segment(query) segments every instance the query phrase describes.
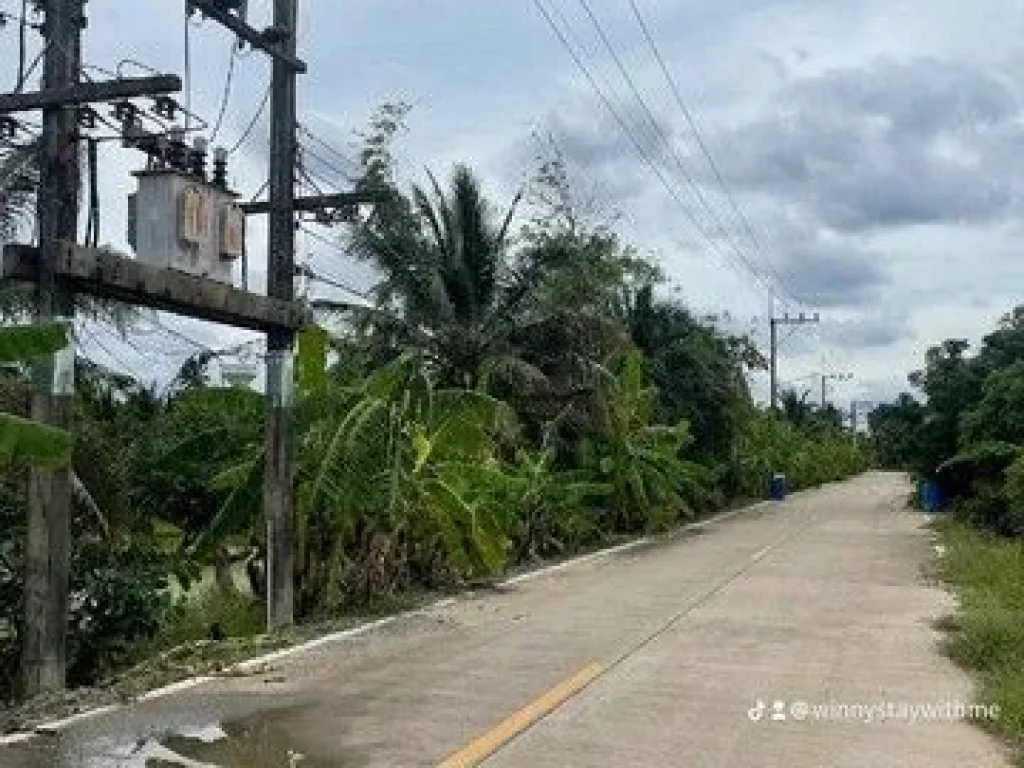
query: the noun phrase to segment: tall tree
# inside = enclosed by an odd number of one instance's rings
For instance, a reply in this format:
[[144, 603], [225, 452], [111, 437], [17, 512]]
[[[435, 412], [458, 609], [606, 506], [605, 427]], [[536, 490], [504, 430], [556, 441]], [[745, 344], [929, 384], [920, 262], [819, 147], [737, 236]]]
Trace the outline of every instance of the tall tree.
[[921, 444], [920, 468], [926, 474], [932, 474], [944, 461], [957, 453], [960, 442], [960, 423], [962, 414], [974, 407], [980, 398], [983, 378], [966, 354], [970, 346], [966, 340], [950, 339], [926, 351], [924, 368], [911, 374], [909, 381], [927, 396], [929, 413], [920, 430]]
[[725, 335], [709, 324], [699, 321], [686, 309], [672, 302], [655, 299], [653, 285], [645, 285], [628, 297], [624, 307], [625, 321], [634, 344], [646, 355], [653, 383], [658, 389], [658, 419], [669, 424], [685, 419], [690, 425], [698, 455], [713, 458], [723, 458], [728, 455], [750, 401], [745, 374], [747, 368], [764, 364], [746, 340]]

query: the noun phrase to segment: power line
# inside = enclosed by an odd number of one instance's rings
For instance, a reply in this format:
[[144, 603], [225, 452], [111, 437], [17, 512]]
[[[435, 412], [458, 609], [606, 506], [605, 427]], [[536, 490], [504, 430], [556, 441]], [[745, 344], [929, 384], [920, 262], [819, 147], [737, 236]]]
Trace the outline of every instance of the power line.
[[254, 339], [229, 347], [218, 349], [200, 341], [182, 331], [173, 328], [167, 325], [156, 315], [149, 319], [156, 329], [186, 343], [198, 351], [208, 353], [214, 357], [221, 357], [236, 354], [249, 347], [261, 343], [261, 339]]
[[[740, 275], [753, 278], [758, 288], [767, 298], [774, 294], [771, 286], [758, 271], [738, 265], [728, 251], [722, 249], [716, 241], [709, 236], [690, 208], [681, 199], [677, 188], [668, 182], [658, 165], [652, 160], [637, 139], [632, 130], [600, 85], [596, 78], [573, 47], [568, 37], [568, 33], [559, 28], [545, 6], [538, 0], [534, 0], [534, 4], [542, 14], [604, 105], [615, 120], [644, 163], [651, 171], [685, 215], [695, 230], [710, 246], [713, 253]], [[562, 14], [555, 7], [551, 10], [558, 14], [567, 29], [570, 25]], [[614, 90], [605, 82], [608, 91]]]
[[328, 142], [315, 134], [304, 124], [300, 124], [299, 129], [304, 135], [339, 160], [355, 168], [357, 165], [352, 159], [333, 146]]
[[326, 194], [323, 188], [304, 166], [300, 164], [297, 170], [301, 180], [305, 182], [306, 186], [310, 188], [313, 193], [321, 195]]
[[21, 0], [21, 8], [20, 15], [0, 10], [0, 28], [4, 27], [7, 22], [14, 21], [18, 22], [18, 51], [17, 58], [18, 62], [15, 85], [13, 92], [18, 93], [23, 92], [25, 85], [42, 60], [46, 52], [46, 46], [40, 49], [29, 64], [27, 60], [28, 54], [28, 46], [27, 33], [29, 28], [41, 30], [40, 23], [29, 21], [29, 0]]
[[707, 161], [719, 186], [722, 190], [734, 213], [739, 218], [746, 233], [756, 248], [763, 254], [768, 267], [787, 295], [798, 304], [803, 303], [786, 287], [785, 282], [771, 263], [761, 242], [754, 232], [749, 220], [738, 204], [705, 141], [695, 117], [686, 104], [676, 80], [669, 69], [657, 43], [635, 0], [629, 0], [632, 12], [668, 84], [673, 95], [683, 114], [701, 152]]
[[302, 273], [313, 281], [322, 283], [349, 293], [362, 299], [373, 305], [374, 301], [372, 297], [364, 292], [360, 291], [341, 281], [328, 276], [325, 274], [307, 266]]
[[328, 186], [332, 186], [330, 181], [321, 176], [314, 178], [314, 174], [310, 170], [306, 162], [306, 150], [300, 146], [297, 161], [297, 173], [301, 180], [306, 182], [306, 184], [319, 194], [324, 194], [324, 190], [320, 185], [319, 181]]
[[733, 251], [749, 270], [755, 273], [761, 272], [751, 262], [729, 233], [727, 225], [711, 205], [690, 173], [663, 128], [657, 121], [651, 109], [612, 43], [603, 26], [587, 0], [578, 0], [597, 32], [599, 37], [650, 126], [654, 138], [668, 150], [687, 186], [692, 192], [698, 203], [708, 215], [731, 247]]
[[264, 96], [255, 113], [240, 137], [231, 148], [226, 151], [229, 156], [235, 153], [251, 136], [268, 105], [272, 89], [268, 87], [265, 92]]
[[14, 92], [18, 93], [22, 92], [28, 80], [39, 66], [43, 59], [45, 54], [45, 49], [41, 49], [36, 55], [28, 66], [24, 68], [19, 65], [19, 72], [18, 81]]
[[138, 381], [144, 381], [145, 377], [139, 374], [135, 366], [127, 362], [125, 358], [114, 352], [102, 339], [95, 329], [83, 323], [78, 326], [78, 333], [85, 338], [89, 340], [104, 353], [113, 364]]
[[250, 202], [254, 202], [268, 189], [269, 185], [269, 177], [253, 195]]
[[784, 281], [766, 260], [762, 259], [771, 274], [767, 275], [754, 264], [730, 233], [727, 224], [711, 204], [699, 185], [688, 171], [679, 154], [663, 127], [659, 124], [651, 109], [615, 48], [603, 26], [587, 0], [578, 0], [597, 32], [600, 39], [649, 124], [655, 138], [667, 149], [686, 184], [693, 194], [701, 208], [705, 211], [735, 254], [750, 272], [769, 280], [774, 277], [782, 293], [788, 293]]
[[301, 147], [304, 155], [315, 160], [327, 169], [332, 171], [346, 183], [353, 181], [353, 174], [341, 168], [336, 164], [326, 159], [320, 154], [306, 145], [300, 142]]
[[299, 224], [299, 229], [318, 242], [331, 248], [342, 254], [343, 250], [339, 244], [309, 228], [309, 227], [303, 224]]
[[[728, 253], [721, 250], [719, 244], [707, 234], [693, 212], [681, 199], [678, 192], [667, 179], [659, 167], [652, 161], [628, 124], [599, 85], [595, 77], [552, 17], [546, 6], [539, 0], [533, 0], [534, 5], [540, 13], [597, 95], [606, 109], [621, 129], [643, 162], [655, 176], [697, 231], [710, 245], [714, 253], [728, 263], [732, 261]], [[771, 293], [771, 286], [765, 283], [764, 278], [755, 271], [750, 276], [765, 290]]]
[[[330, 275], [325, 271], [317, 272], [307, 266], [304, 271], [308, 277], [340, 289], [364, 299], [374, 304], [375, 300], [372, 295], [347, 283], [341, 278], [335, 275]], [[341, 253], [343, 250], [340, 245], [318, 233], [307, 226], [300, 224], [300, 229], [308, 236], [316, 241]]]
[[158, 316], [155, 316], [149, 320], [157, 329], [174, 337], [190, 345], [198, 350], [205, 351], [210, 351], [209, 346], [198, 341], [180, 331], [171, 328], [162, 322]]
[[216, 141], [221, 129], [230, 99], [232, 90], [237, 58], [235, 42], [229, 43], [229, 61], [217, 117], [214, 124], [209, 141], [211, 145]]

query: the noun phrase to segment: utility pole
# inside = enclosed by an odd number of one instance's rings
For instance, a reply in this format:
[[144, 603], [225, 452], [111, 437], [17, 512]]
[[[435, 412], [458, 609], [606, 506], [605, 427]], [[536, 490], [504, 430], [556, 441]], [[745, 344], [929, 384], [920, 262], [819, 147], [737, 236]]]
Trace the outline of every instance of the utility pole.
[[[177, 76], [118, 77], [108, 82], [81, 83], [81, 52], [86, 0], [38, 0], [44, 16], [44, 70], [40, 92], [0, 94], [0, 126], [11, 112], [41, 110], [43, 126], [39, 154], [38, 223], [40, 246], [8, 244], [3, 247], [2, 277], [36, 284], [37, 318], [74, 324], [74, 295], [85, 294], [267, 332], [269, 348], [265, 499], [268, 523], [268, 622], [271, 628], [293, 623], [293, 532], [291, 486], [292, 351], [296, 330], [306, 322], [307, 312], [294, 302], [294, 164], [296, 153], [296, 77], [307, 65], [296, 57], [296, 0], [275, 0], [274, 27], [259, 32], [234, 11], [244, 11], [243, 0], [187, 0], [188, 14], [199, 11], [231, 30], [244, 42], [274, 58], [273, 88], [271, 209], [268, 296], [255, 295], [219, 280], [152, 263], [152, 256], [134, 259], [78, 244], [79, 120], [97, 103], [114, 103], [116, 117], [123, 122], [125, 147], [138, 148], [188, 182], [207, 186], [203, 151], [193, 154], [180, 142], [190, 167], [176, 166], [160, 133], [142, 132], [133, 117], [139, 111], [128, 98], [157, 98], [154, 113], [175, 112], [180, 108], [168, 95], [182, 90]], [[32, 467], [29, 488], [22, 684], [26, 696], [62, 689], [65, 685], [71, 480], [71, 468]], [[74, 395], [75, 346], [70, 344], [34, 367], [33, 418], [53, 426], [69, 429]], [[356, 202], [343, 194], [302, 204], [334, 206]], [[205, 246], [228, 248], [227, 235], [220, 233]], [[178, 213], [172, 207], [167, 216], [174, 219]], [[180, 152], [173, 139], [169, 149]]]
[[[292, 424], [294, 391], [293, 373], [294, 333], [283, 329], [268, 333], [267, 382], [267, 412], [265, 426], [265, 458], [264, 501], [267, 537], [267, 621], [269, 629], [287, 627], [294, 623], [294, 528], [291, 467], [293, 448]], [[281, 58], [273, 60], [270, 127], [271, 133], [269, 211], [268, 296], [288, 302], [294, 301], [295, 245], [295, 196], [294, 177], [297, 155], [297, 69]], [[281, 37], [281, 48], [284, 54], [294, 57], [297, 51], [297, 0], [274, 0], [273, 27]]]
[[770, 404], [772, 411], [776, 410], [778, 401], [778, 326], [797, 326], [820, 322], [819, 314], [815, 313], [812, 317], [802, 313], [795, 317], [791, 317], [787, 314], [780, 318], [772, 317], [770, 321], [771, 339], [770, 362]]
[[852, 380], [853, 375], [849, 373], [833, 373], [829, 374], [821, 374], [821, 407], [823, 411], [827, 405], [827, 382], [831, 380], [834, 381], [847, 381]]
[[[23, 692], [27, 696], [63, 689], [65, 685], [71, 483], [71, 467], [47, 468], [33, 466], [30, 475], [25, 587], [25, 620], [22, 656]], [[40, 321], [62, 320], [73, 330], [74, 296], [66, 284], [55, 276], [61, 254], [61, 241], [76, 241], [78, 228], [79, 156], [76, 109], [69, 103], [57, 103], [43, 108], [43, 127], [39, 156], [39, 179], [37, 214], [40, 245], [35, 313]], [[81, 35], [85, 25], [84, 0], [45, 0], [42, 6], [45, 17], [43, 28], [45, 55], [42, 89], [48, 91], [73, 88], [79, 83], [81, 66]], [[38, 362], [33, 372], [32, 418], [59, 428], [70, 428], [74, 386], [75, 347], [69, 332], [67, 348]]]
[[[384, 192], [368, 190], [297, 198], [295, 194], [295, 170], [297, 166], [297, 75], [307, 72], [307, 64], [297, 57], [298, 0], [274, 0], [273, 26], [261, 31], [247, 24], [243, 0], [188, 0], [188, 9], [200, 12], [236, 34], [240, 41], [268, 54], [273, 59], [270, 119], [270, 175], [268, 201], [240, 206], [247, 215], [267, 214], [269, 234], [267, 300], [286, 307], [294, 306], [295, 250], [295, 213], [347, 208], [362, 202], [373, 203], [385, 198]], [[265, 463], [263, 496], [267, 538], [267, 629], [287, 627], [294, 623], [294, 521], [292, 463], [293, 454], [294, 348], [296, 324], [279, 322], [268, 328], [267, 393], [264, 447]]]
[[776, 410], [778, 397], [778, 322], [773, 313], [770, 323], [770, 407], [773, 412]]

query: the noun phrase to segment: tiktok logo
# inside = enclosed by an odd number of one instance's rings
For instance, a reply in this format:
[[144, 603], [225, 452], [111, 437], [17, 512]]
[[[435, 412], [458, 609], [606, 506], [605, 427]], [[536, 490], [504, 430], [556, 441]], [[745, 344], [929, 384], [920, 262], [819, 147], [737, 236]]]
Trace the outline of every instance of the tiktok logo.
[[758, 699], [754, 707], [753, 707], [748, 710], [748, 717], [751, 722], [758, 722], [763, 718], [766, 707], [764, 701]]

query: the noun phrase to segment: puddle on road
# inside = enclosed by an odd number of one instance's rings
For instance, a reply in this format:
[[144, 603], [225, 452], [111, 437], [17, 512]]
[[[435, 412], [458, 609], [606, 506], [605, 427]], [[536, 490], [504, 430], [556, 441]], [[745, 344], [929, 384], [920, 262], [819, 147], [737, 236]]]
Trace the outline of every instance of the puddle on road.
[[300, 746], [290, 743], [284, 732], [265, 714], [222, 724], [212, 724], [202, 728], [180, 729], [172, 733], [128, 743], [112, 744], [108, 740], [77, 745], [78, 763], [85, 768], [327, 768], [322, 764], [304, 755]]

